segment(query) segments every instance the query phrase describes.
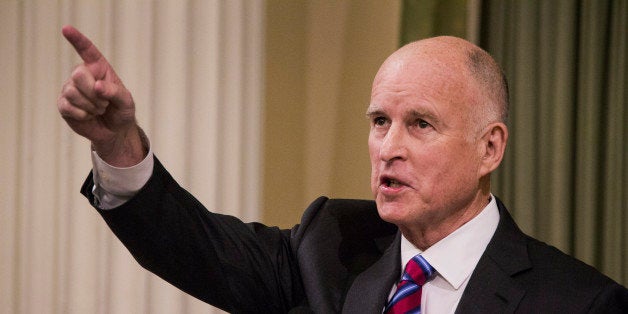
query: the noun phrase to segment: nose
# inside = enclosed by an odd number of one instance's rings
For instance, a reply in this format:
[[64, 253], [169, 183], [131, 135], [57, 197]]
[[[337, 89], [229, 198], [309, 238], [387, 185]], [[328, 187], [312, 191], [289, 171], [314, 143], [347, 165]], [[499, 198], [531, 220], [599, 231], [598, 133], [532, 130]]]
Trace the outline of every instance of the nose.
[[381, 160], [387, 162], [391, 162], [395, 160], [405, 160], [407, 156], [406, 135], [405, 129], [399, 125], [392, 125], [386, 134], [383, 138], [380, 148], [379, 152], [379, 156]]

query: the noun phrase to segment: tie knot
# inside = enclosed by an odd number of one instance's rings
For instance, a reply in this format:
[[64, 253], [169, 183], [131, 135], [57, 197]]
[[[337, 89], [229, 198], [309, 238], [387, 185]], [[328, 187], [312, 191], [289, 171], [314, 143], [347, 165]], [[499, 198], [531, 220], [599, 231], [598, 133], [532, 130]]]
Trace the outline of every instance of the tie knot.
[[415, 255], [406, 265], [402, 279], [402, 281], [412, 281], [420, 286], [424, 285], [427, 281], [431, 280], [435, 273], [435, 269], [420, 255]]

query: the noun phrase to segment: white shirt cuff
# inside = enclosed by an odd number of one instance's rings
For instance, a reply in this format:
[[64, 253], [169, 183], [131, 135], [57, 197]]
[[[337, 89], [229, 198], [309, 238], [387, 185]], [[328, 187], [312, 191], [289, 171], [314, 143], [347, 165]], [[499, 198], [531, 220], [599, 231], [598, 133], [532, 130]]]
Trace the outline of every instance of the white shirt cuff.
[[92, 151], [93, 177], [94, 182], [93, 193], [95, 197], [95, 205], [101, 209], [111, 209], [119, 206], [123, 204], [133, 197], [146, 183], [150, 178], [152, 174], [154, 165], [154, 158], [152, 148], [149, 144], [149, 151], [147, 155], [141, 162], [134, 166], [126, 168], [122, 168], [111, 166], [101, 159], [95, 151]]

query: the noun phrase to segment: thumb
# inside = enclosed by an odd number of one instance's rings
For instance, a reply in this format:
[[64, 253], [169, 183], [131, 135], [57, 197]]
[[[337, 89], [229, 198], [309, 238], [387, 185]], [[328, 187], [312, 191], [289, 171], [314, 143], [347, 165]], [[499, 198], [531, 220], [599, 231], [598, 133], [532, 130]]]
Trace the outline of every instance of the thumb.
[[127, 108], [134, 106], [133, 101], [131, 94], [121, 83], [111, 82], [103, 80], [97, 80], [94, 85], [94, 90], [97, 96], [102, 99], [107, 100], [114, 104], [118, 107]]

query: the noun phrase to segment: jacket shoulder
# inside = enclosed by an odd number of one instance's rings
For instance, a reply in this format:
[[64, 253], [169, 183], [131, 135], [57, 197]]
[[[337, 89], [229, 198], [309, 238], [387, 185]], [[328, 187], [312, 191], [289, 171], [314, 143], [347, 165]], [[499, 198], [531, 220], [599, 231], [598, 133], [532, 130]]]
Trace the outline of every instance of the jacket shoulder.
[[489, 248], [491, 259], [495, 261], [504, 272], [512, 277], [517, 286], [525, 291], [525, 296], [520, 305], [519, 310], [532, 310], [540, 304], [544, 304], [544, 308], [559, 311], [565, 310], [569, 312], [586, 310], [591, 312], [598, 305], [608, 310], [614, 306], [628, 307], [628, 290], [620, 285], [591, 266], [561, 251], [557, 248], [523, 233], [516, 225], [503, 204], [498, 202], [500, 210], [500, 225]]
[[356, 276], [371, 266], [380, 259], [386, 249], [391, 246], [397, 233], [397, 227], [380, 219], [374, 202], [365, 200], [333, 199], [322, 197], [316, 200], [307, 208], [299, 225], [292, 229], [291, 240], [292, 249], [298, 261], [303, 284], [307, 293], [308, 306], [318, 313], [335, 313], [340, 312], [348, 289]]
[[341, 232], [340, 236], [345, 237], [349, 237], [353, 240], [357, 240], [361, 238], [365, 240], [385, 236], [394, 235], [397, 231], [397, 227], [393, 224], [383, 221], [379, 216], [375, 202], [369, 200], [347, 199], [330, 199], [326, 197], [319, 197], [309, 205], [302, 216], [301, 223], [292, 229], [293, 239], [297, 241], [303, 239], [304, 235], [312, 236], [319, 234], [329, 236], [332, 231]]

